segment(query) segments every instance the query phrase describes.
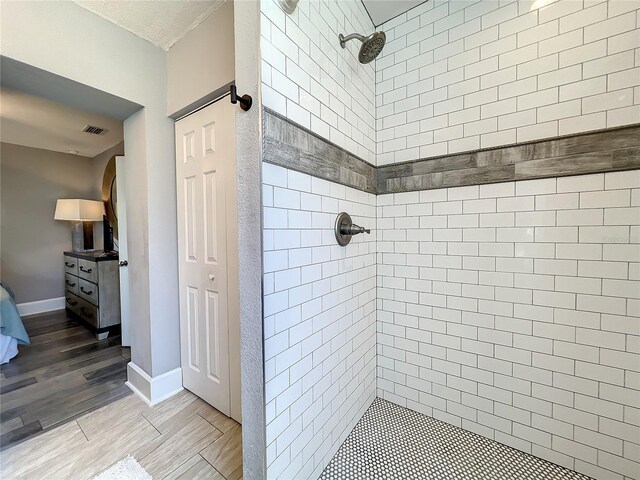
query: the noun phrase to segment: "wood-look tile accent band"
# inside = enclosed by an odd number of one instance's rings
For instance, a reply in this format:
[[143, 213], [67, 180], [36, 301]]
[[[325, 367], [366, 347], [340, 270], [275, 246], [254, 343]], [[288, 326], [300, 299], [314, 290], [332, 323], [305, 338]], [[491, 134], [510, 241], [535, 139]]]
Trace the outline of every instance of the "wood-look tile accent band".
[[370, 193], [376, 194], [376, 167], [362, 159], [352, 154], [312, 132], [294, 123], [269, 109], [264, 108], [263, 121], [263, 161]]
[[377, 193], [381, 194], [512, 181], [628, 170], [640, 168], [640, 124], [628, 127], [544, 140], [453, 155], [377, 167]]
[[265, 108], [263, 118], [263, 161], [371, 193], [382, 194], [523, 180], [640, 169], [640, 125], [636, 125], [500, 147], [376, 167], [287, 119]]

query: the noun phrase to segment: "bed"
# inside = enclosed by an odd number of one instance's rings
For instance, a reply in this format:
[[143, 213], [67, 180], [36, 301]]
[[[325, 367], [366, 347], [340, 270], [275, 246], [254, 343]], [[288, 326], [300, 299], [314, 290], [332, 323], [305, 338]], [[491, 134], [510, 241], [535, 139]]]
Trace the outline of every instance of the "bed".
[[18, 354], [18, 345], [29, 345], [30, 341], [21, 319], [11, 290], [0, 282], [0, 364], [7, 363]]

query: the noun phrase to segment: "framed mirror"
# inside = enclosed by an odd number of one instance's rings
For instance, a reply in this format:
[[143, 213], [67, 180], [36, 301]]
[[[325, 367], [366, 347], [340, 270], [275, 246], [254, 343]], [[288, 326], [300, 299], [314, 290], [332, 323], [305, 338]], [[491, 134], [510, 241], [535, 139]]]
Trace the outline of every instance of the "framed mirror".
[[118, 226], [117, 195], [116, 172], [116, 158], [114, 155], [106, 165], [103, 177], [102, 190], [102, 199], [105, 205], [105, 211], [109, 222], [113, 229], [114, 239], [118, 240]]

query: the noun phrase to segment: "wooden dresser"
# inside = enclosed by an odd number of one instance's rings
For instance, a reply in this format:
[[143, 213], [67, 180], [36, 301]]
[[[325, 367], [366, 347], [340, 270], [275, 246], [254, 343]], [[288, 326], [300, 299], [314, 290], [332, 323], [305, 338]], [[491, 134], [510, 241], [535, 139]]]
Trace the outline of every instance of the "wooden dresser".
[[106, 338], [111, 330], [120, 325], [120, 308], [119, 259], [117, 254], [105, 254], [101, 251], [93, 251], [91, 252], [64, 252], [64, 256], [66, 309], [87, 322], [96, 332], [99, 339]]

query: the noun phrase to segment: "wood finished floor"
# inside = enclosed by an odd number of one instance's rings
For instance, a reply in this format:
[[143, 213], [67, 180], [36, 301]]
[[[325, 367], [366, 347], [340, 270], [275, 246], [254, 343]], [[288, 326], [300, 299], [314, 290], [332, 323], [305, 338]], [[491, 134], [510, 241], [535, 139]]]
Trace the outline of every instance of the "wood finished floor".
[[130, 349], [121, 346], [119, 335], [100, 341], [82, 324], [70, 317], [64, 310], [22, 318], [31, 340], [31, 346], [19, 346], [19, 354], [7, 364], [0, 366], [0, 446], [2, 450], [91, 411], [132, 393], [124, 384], [126, 380], [126, 365], [130, 359]]
[[88, 480], [129, 455], [133, 456], [155, 480], [198, 480], [202, 479], [225, 480], [237, 480], [242, 478], [242, 457], [241, 426], [186, 390], [153, 407], [149, 407], [135, 395], [128, 396], [0, 453], [0, 465], [3, 477], [15, 480], [29, 480], [38, 478]]

